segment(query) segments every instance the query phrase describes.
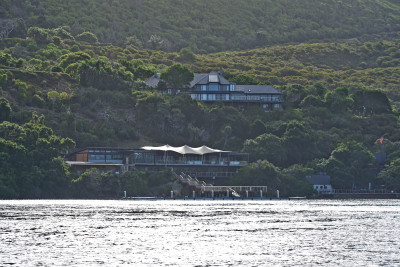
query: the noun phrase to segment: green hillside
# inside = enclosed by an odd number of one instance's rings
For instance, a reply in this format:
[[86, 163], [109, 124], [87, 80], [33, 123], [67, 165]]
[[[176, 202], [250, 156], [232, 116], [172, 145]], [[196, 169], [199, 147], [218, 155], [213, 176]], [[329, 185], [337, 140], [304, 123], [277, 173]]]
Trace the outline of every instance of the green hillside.
[[[225, 1], [85, 0], [45, 1], [27, 0], [0, 0], [0, 198], [119, 197], [124, 186], [143, 194], [151, 192], [169, 193], [170, 172], [157, 174], [130, 172], [120, 176], [91, 170], [80, 176], [69, 169], [59, 155], [76, 147], [96, 146], [133, 147], [162, 144], [199, 146], [204, 145], [221, 149], [250, 153], [251, 164], [242, 169], [230, 182], [237, 184], [263, 184], [282, 191], [282, 195], [311, 195], [313, 190], [303, 177], [314, 172], [328, 172], [335, 188], [364, 188], [369, 183], [395, 190], [400, 187], [400, 136], [399, 132], [400, 82], [400, 2], [392, 0], [312, 1], [267, 1]], [[271, 84], [283, 92], [285, 108], [267, 113], [257, 106], [242, 111], [224, 103], [207, 104], [191, 99], [187, 94], [162, 95], [159, 90], [147, 87], [144, 81], [156, 72], [167, 73], [174, 64], [180, 64], [177, 69], [189, 69], [195, 72], [223, 71], [226, 78], [239, 84]], [[386, 152], [386, 169], [382, 169], [371, 153]]]
[[60, 1], [49, 0], [0, 0], [0, 17], [17, 19], [21, 18], [19, 29], [14, 31], [13, 36], [23, 37], [24, 29], [34, 26], [46, 28], [55, 28], [61, 26], [69, 26], [73, 35], [88, 31], [95, 33], [101, 43], [132, 44], [137, 47], [177, 51], [188, 46], [193, 52], [198, 53], [247, 49], [275, 44], [329, 41], [354, 38], [374, 40], [385, 39], [399, 40], [400, 22], [400, 3], [396, 0], [353, 0], [349, 1], [333, 0], [234, 0], [205, 1], [183, 0], [71, 0]]

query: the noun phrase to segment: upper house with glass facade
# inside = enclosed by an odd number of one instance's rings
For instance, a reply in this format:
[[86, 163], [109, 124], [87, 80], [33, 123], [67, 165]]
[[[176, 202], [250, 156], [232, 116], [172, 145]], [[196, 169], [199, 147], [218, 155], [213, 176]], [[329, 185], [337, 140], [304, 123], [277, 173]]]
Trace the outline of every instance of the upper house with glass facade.
[[[194, 73], [194, 79], [191, 81], [189, 90], [185, 92], [191, 95], [192, 98], [199, 101], [211, 103], [214, 102], [224, 102], [229, 103], [241, 109], [251, 105], [257, 105], [261, 107], [266, 111], [268, 111], [282, 108], [282, 93], [272, 86], [268, 85], [237, 85], [234, 83], [229, 81], [223, 77], [221, 71], [220, 73], [213, 71], [209, 73]], [[156, 74], [146, 81], [146, 84], [154, 88], [158, 86], [159, 78], [160, 74]]]

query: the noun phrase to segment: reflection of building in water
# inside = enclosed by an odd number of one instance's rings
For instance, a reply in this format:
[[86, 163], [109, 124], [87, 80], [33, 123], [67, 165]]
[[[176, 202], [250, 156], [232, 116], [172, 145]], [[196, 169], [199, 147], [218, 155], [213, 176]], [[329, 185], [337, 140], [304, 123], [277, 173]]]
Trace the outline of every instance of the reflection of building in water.
[[177, 172], [185, 172], [193, 177], [204, 178], [216, 178], [229, 177], [237, 171], [248, 162], [248, 154], [229, 151], [224, 151], [210, 148], [205, 146], [194, 148], [188, 146], [174, 147], [167, 145], [156, 147], [146, 146], [139, 149], [113, 148], [106, 148], [92, 147], [75, 151], [69, 154], [67, 164], [73, 166], [80, 171], [95, 167], [104, 170], [111, 170], [118, 172], [129, 170], [134, 168], [138, 170], [159, 171], [170, 168]]

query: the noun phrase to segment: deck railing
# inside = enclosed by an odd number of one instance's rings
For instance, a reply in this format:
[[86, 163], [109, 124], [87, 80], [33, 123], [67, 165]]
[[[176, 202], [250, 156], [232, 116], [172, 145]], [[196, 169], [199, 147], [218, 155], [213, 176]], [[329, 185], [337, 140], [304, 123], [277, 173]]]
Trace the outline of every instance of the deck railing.
[[397, 192], [397, 191], [385, 189], [374, 189], [370, 190], [366, 189], [353, 190], [349, 189], [333, 189], [332, 192], [334, 194], [396, 194]]
[[197, 178], [193, 178], [189, 175], [182, 172], [181, 174], [175, 174], [181, 183], [191, 186], [202, 192], [231, 192], [234, 196], [239, 197], [239, 193], [248, 192], [265, 192], [266, 194], [268, 187], [266, 186], [215, 186], [211, 184], [207, 184], [203, 181], [199, 181]]
[[134, 163], [140, 165], [140, 164], [145, 165], [188, 165], [192, 166], [193, 165], [197, 165], [202, 166], [200, 165], [221, 166], [244, 166], [246, 163], [243, 161], [228, 161], [224, 160], [224, 161], [196, 160], [172, 160], [156, 159], [155, 161], [135, 160]]

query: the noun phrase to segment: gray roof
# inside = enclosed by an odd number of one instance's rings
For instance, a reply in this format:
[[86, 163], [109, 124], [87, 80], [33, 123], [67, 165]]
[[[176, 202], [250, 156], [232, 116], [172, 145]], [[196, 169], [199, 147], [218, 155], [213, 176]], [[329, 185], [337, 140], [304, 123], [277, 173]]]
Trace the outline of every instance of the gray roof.
[[159, 82], [160, 78], [160, 73], [156, 73], [152, 76], [147, 80], [146, 79], [146, 84], [151, 87], [154, 88], [156, 88]]
[[236, 87], [235, 91], [241, 91], [245, 93], [246, 94], [281, 94], [281, 92], [277, 90], [277, 89], [270, 85], [236, 85]]
[[197, 84], [206, 84], [206, 81], [208, 81], [208, 74], [202, 73], [194, 73], [194, 78], [191, 82], [190, 84], [190, 88], [196, 85]]
[[209, 83], [210, 81], [210, 75], [212, 76], [216, 75], [218, 79], [218, 83], [227, 85], [231, 84], [228, 80], [224, 78], [221, 74], [214, 71], [213, 71], [209, 73], [196, 73], [194, 74], [194, 78], [190, 84], [190, 88], [191, 88], [198, 84], [201, 85], [205, 85]]
[[320, 173], [318, 174], [313, 174], [307, 177], [306, 178], [308, 182], [314, 185], [329, 185], [330, 183], [330, 176], [325, 174], [326, 173]]
[[[213, 75], [216, 75], [218, 79], [218, 83], [227, 85], [231, 84], [228, 80], [224, 78], [221, 74], [214, 71], [213, 71], [209, 73], [194, 73], [194, 77], [190, 84], [190, 88], [191, 88], [198, 84], [203, 85], [207, 85], [210, 81], [210, 75], [214, 77], [216, 77]], [[156, 73], [147, 80], [146, 81], [147, 85], [153, 87], [151, 88], [156, 88], [159, 82], [161, 73]]]

